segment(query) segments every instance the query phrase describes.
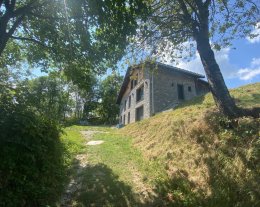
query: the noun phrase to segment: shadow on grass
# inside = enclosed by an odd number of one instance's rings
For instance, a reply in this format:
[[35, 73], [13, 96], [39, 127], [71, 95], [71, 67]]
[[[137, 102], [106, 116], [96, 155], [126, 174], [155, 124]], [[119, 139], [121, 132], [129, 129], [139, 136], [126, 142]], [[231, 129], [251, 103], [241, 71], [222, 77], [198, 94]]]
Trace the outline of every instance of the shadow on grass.
[[[189, 173], [179, 169], [172, 178], [163, 182], [157, 182], [156, 188], [156, 192], [159, 197], [163, 198], [165, 202], [163, 206], [175, 206], [179, 207], [190, 206], [221, 207], [229, 207], [233, 206], [242, 207], [253, 207], [260, 206], [260, 187], [259, 189], [260, 178], [259, 174], [260, 170], [260, 153], [259, 130], [259, 121], [252, 119], [241, 119], [237, 126], [233, 128], [227, 128], [219, 125], [217, 114], [209, 113], [204, 121], [210, 125], [209, 131], [203, 131], [198, 128], [192, 135], [198, 145], [202, 147], [201, 156], [204, 157], [203, 162], [206, 166], [208, 170], [208, 176], [207, 184], [211, 193], [207, 195], [205, 191], [199, 189], [198, 184], [193, 183], [189, 178]], [[223, 135], [224, 132], [229, 135]]]
[[207, 94], [203, 95], [197, 96], [189, 100], [186, 100], [184, 101], [174, 108], [175, 109], [186, 108], [184, 107], [191, 106], [197, 106], [195, 105], [201, 106], [204, 101], [206, 96], [208, 95]]
[[75, 159], [74, 166], [74, 171], [76, 168], [76, 180], [80, 186], [71, 196], [70, 194], [71, 199], [64, 205], [61, 206], [94, 207], [108, 206], [110, 207], [114, 206], [115, 207], [158, 207], [165, 206], [163, 200], [158, 197], [154, 195], [149, 194], [149, 199], [140, 199], [142, 196], [133, 191], [131, 186], [119, 180], [119, 178], [108, 166], [103, 164], [89, 165], [82, 167], [79, 165], [79, 161]]
[[119, 177], [107, 166], [103, 164], [89, 165], [81, 168], [77, 159], [74, 163], [74, 169], [76, 169], [76, 176], [77, 181], [80, 186], [77, 191], [76, 191], [71, 195], [72, 199], [65, 206], [82, 206], [86, 207], [91, 206], [95, 207], [106, 206], [130, 207], [135, 206], [144, 206], [138, 199], [138, 195], [133, 192], [131, 186], [119, 180]]
[[82, 188], [80, 192], [76, 197], [76, 201], [84, 206], [133, 206], [133, 204], [137, 204], [137, 201], [134, 195], [130, 186], [118, 180], [118, 176], [113, 173], [112, 170], [105, 165], [100, 164], [93, 166], [87, 166], [82, 172]]
[[253, 93], [252, 95], [251, 93], [249, 97], [249, 95], [241, 96], [237, 99], [235, 99], [236, 103], [239, 105], [244, 106], [242, 107], [247, 106], [251, 106], [251, 107], [256, 105], [260, 103], [260, 94], [257, 94]]

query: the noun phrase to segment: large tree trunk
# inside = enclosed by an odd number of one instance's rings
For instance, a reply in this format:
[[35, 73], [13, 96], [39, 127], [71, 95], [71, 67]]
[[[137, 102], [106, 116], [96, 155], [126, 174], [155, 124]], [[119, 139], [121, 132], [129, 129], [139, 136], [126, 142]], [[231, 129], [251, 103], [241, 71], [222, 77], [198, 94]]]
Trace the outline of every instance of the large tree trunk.
[[212, 49], [210, 45], [208, 37], [204, 38], [200, 36], [196, 39], [197, 43], [197, 48], [207, 77], [213, 97], [217, 106], [221, 112], [225, 115], [230, 118], [235, 118], [241, 116], [241, 110], [237, 107], [228, 90], [225, 83], [221, 72], [219, 66], [216, 61], [213, 50]]

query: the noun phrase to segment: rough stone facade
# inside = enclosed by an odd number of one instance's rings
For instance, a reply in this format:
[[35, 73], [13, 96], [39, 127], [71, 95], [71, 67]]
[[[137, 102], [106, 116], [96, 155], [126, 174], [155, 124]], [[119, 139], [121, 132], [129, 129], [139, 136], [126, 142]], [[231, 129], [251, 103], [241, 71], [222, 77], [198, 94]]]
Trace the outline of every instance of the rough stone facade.
[[[120, 112], [119, 123], [126, 125], [134, 122], [139, 119], [137, 111], [139, 107], [143, 107], [143, 119], [148, 118], [154, 114], [168, 109], [173, 108], [183, 101], [189, 100], [196, 96], [206, 94], [209, 90], [208, 85], [206, 81], [201, 80], [204, 76], [181, 69], [159, 63], [155, 65], [148, 65], [144, 66], [140, 65], [130, 68], [128, 70], [126, 75], [118, 97], [117, 103], [120, 104]], [[137, 101], [138, 91], [143, 86], [143, 98], [141, 101]]]

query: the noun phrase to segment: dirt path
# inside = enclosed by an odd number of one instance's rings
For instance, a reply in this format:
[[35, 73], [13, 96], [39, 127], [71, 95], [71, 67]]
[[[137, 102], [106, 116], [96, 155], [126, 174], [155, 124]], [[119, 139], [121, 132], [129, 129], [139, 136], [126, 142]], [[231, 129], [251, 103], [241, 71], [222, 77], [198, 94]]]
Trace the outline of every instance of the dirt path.
[[[146, 203], [150, 203], [156, 196], [151, 186], [146, 182], [145, 182], [142, 174], [134, 162], [134, 160], [129, 162], [127, 166], [128, 178], [131, 182], [131, 186], [122, 181], [118, 175], [114, 173], [113, 164], [109, 167], [110, 163], [106, 162], [106, 163], [102, 160], [96, 163], [90, 163], [88, 159], [101, 155], [97, 152], [90, 154], [78, 154], [75, 159], [72, 165], [70, 181], [61, 200], [61, 207], [80, 206], [108, 206], [129, 206], [146, 206]], [[98, 133], [104, 133], [109, 134], [109, 132], [98, 131], [94, 130], [89, 130], [80, 132], [85, 139], [85, 147], [91, 149], [96, 149], [96, 145], [103, 145], [104, 143], [111, 144], [116, 147], [121, 146], [109, 139], [103, 140], [94, 140], [94, 135]], [[118, 154], [113, 158], [128, 162]], [[124, 168], [121, 164], [116, 163], [116, 167]], [[104, 144], [103, 150], [108, 149]], [[76, 201], [81, 200], [79, 205]], [[111, 157], [111, 163], [114, 161]], [[124, 148], [120, 148], [122, 152]], [[82, 202], [83, 196], [85, 200]], [[90, 198], [89, 195], [93, 195]]]
[[[87, 154], [78, 154], [75, 158], [75, 160], [72, 165], [72, 168], [73, 172], [70, 178], [70, 181], [68, 185], [64, 194], [61, 199], [61, 207], [66, 207], [73, 206], [73, 197], [75, 197], [79, 191], [80, 192], [82, 189], [82, 185], [83, 175], [82, 171], [89, 165], [87, 158]], [[80, 131], [80, 132], [86, 140], [85, 145], [87, 146], [91, 142], [90, 140], [93, 136], [94, 134], [98, 133], [102, 133], [102, 131], [94, 131], [88, 130], [90, 131]], [[102, 142], [98, 142], [95, 144], [102, 144]]]

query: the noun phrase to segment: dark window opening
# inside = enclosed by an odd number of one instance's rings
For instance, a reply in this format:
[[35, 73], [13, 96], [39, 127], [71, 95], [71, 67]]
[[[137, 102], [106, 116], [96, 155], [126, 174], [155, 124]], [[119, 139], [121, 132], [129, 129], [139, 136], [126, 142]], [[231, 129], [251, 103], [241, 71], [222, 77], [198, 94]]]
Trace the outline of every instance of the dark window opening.
[[130, 122], [130, 112], [128, 112], [128, 125]]
[[136, 97], [136, 102], [142, 101], [144, 98], [144, 85], [142, 85], [139, 89], [138, 87], [136, 94], [137, 94]]
[[137, 84], [137, 80], [131, 80], [131, 89], [133, 89]]
[[120, 116], [120, 124], [122, 124], [122, 116]]
[[177, 85], [178, 93], [178, 99], [180, 100], [184, 100], [184, 92], [183, 85], [179, 84]]
[[124, 112], [126, 109], [127, 101], [125, 99], [124, 106]]
[[188, 91], [191, 92], [192, 90], [191, 86], [188, 86]]
[[128, 108], [132, 107], [131, 106], [131, 94], [129, 97], [128, 104]]
[[143, 119], [143, 115], [144, 111], [143, 106], [142, 106], [136, 109], [136, 121], [139, 121]]
[[125, 114], [123, 117], [123, 123], [125, 126]]

